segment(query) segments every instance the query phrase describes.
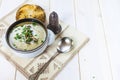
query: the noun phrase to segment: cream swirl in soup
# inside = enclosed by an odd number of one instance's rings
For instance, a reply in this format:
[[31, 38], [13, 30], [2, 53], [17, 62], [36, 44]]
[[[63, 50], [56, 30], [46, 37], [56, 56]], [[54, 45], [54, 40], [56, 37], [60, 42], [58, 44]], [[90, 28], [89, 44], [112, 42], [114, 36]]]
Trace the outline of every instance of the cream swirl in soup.
[[26, 50], [24, 51], [28, 50], [32, 50], [38, 47], [45, 41], [46, 37], [46, 32], [44, 28], [43, 29], [42, 25], [39, 24], [34, 22], [24, 22], [26, 23], [22, 23], [16, 26], [11, 32], [9, 37], [10, 45], [15, 48], [19, 50]]

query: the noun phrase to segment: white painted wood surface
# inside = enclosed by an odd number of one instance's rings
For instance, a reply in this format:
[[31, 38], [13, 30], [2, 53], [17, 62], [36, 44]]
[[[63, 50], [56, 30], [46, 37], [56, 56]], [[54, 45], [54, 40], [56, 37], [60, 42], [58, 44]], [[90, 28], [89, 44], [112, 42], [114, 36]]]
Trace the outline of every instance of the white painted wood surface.
[[120, 80], [120, 61], [119, 63], [120, 59], [120, 41], [119, 43], [120, 39], [119, 35], [120, 33], [120, 1], [118, 0], [100, 0], [99, 3], [100, 1], [101, 10], [103, 18], [104, 26], [104, 27], [106, 38], [107, 43], [109, 52], [110, 59], [112, 70], [113, 80]]
[[[82, 32], [89, 36], [90, 40], [88, 44], [79, 52], [79, 54], [74, 57], [69, 64], [65, 67], [63, 71], [61, 71], [59, 75], [54, 79], [57, 80], [120, 80], [120, 64], [119, 59], [120, 61], [120, 55], [119, 53], [120, 47], [119, 43], [120, 39], [119, 35], [120, 33], [120, 5], [119, 7], [120, 1], [116, 0], [47, 0], [43, 2], [45, 2], [49, 1], [49, 4], [48, 4], [50, 12], [52, 11], [56, 11], [59, 15], [60, 19], [69, 24], [75, 28], [79, 29]], [[1, 56], [0, 57], [0, 71], [1, 77], [0, 75], [0, 80], [26, 80], [24, 76], [19, 72], [8, 62]], [[2, 0], [2, 4], [0, 6], [0, 18], [5, 15], [12, 10], [18, 5], [20, 4], [25, 0]]]

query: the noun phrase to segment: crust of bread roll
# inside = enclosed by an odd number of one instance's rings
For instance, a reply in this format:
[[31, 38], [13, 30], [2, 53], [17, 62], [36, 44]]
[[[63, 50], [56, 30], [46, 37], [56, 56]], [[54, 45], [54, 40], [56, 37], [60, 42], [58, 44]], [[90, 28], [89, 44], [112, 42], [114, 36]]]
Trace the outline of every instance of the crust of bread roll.
[[16, 16], [16, 20], [18, 20], [26, 18], [35, 18], [43, 22], [45, 22], [46, 18], [46, 15], [43, 9], [44, 8], [39, 7], [41, 6], [30, 4], [26, 4], [24, 5], [17, 10]]

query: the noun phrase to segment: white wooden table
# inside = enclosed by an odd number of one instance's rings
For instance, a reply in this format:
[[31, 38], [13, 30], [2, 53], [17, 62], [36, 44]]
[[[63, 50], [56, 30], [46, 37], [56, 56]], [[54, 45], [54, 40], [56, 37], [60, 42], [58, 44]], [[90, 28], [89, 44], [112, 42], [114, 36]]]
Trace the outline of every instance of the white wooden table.
[[[56, 80], [120, 80], [120, 54], [120, 36], [119, 38], [120, 30], [120, 1], [118, 0], [46, 0], [44, 1], [49, 2], [49, 5], [50, 11], [56, 11], [59, 15], [60, 19], [69, 24], [80, 30], [82, 32], [89, 36], [90, 40], [88, 44], [80, 51], [78, 55], [77, 54], [66, 67], [61, 72], [55, 79]], [[26, 80], [24, 76], [18, 71], [6, 60], [1, 56], [0, 57], [0, 80]], [[16, 6], [20, 4], [25, 0], [0, 0], [0, 18], [1, 18], [16, 7]]]

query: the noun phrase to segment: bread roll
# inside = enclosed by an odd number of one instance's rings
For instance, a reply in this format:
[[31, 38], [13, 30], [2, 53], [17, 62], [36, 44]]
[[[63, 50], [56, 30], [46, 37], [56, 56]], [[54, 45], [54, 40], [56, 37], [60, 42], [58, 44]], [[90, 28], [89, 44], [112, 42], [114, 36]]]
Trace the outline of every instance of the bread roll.
[[45, 22], [46, 18], [45, 12], [44, 11], [40, 6], [31, 4], [26, 4], [24, 5], [18, 9], [17, 13], [16, 14], [16, 20], [18, 20], [26, 18], [34, 18], [38, 19], [43, 22]]

